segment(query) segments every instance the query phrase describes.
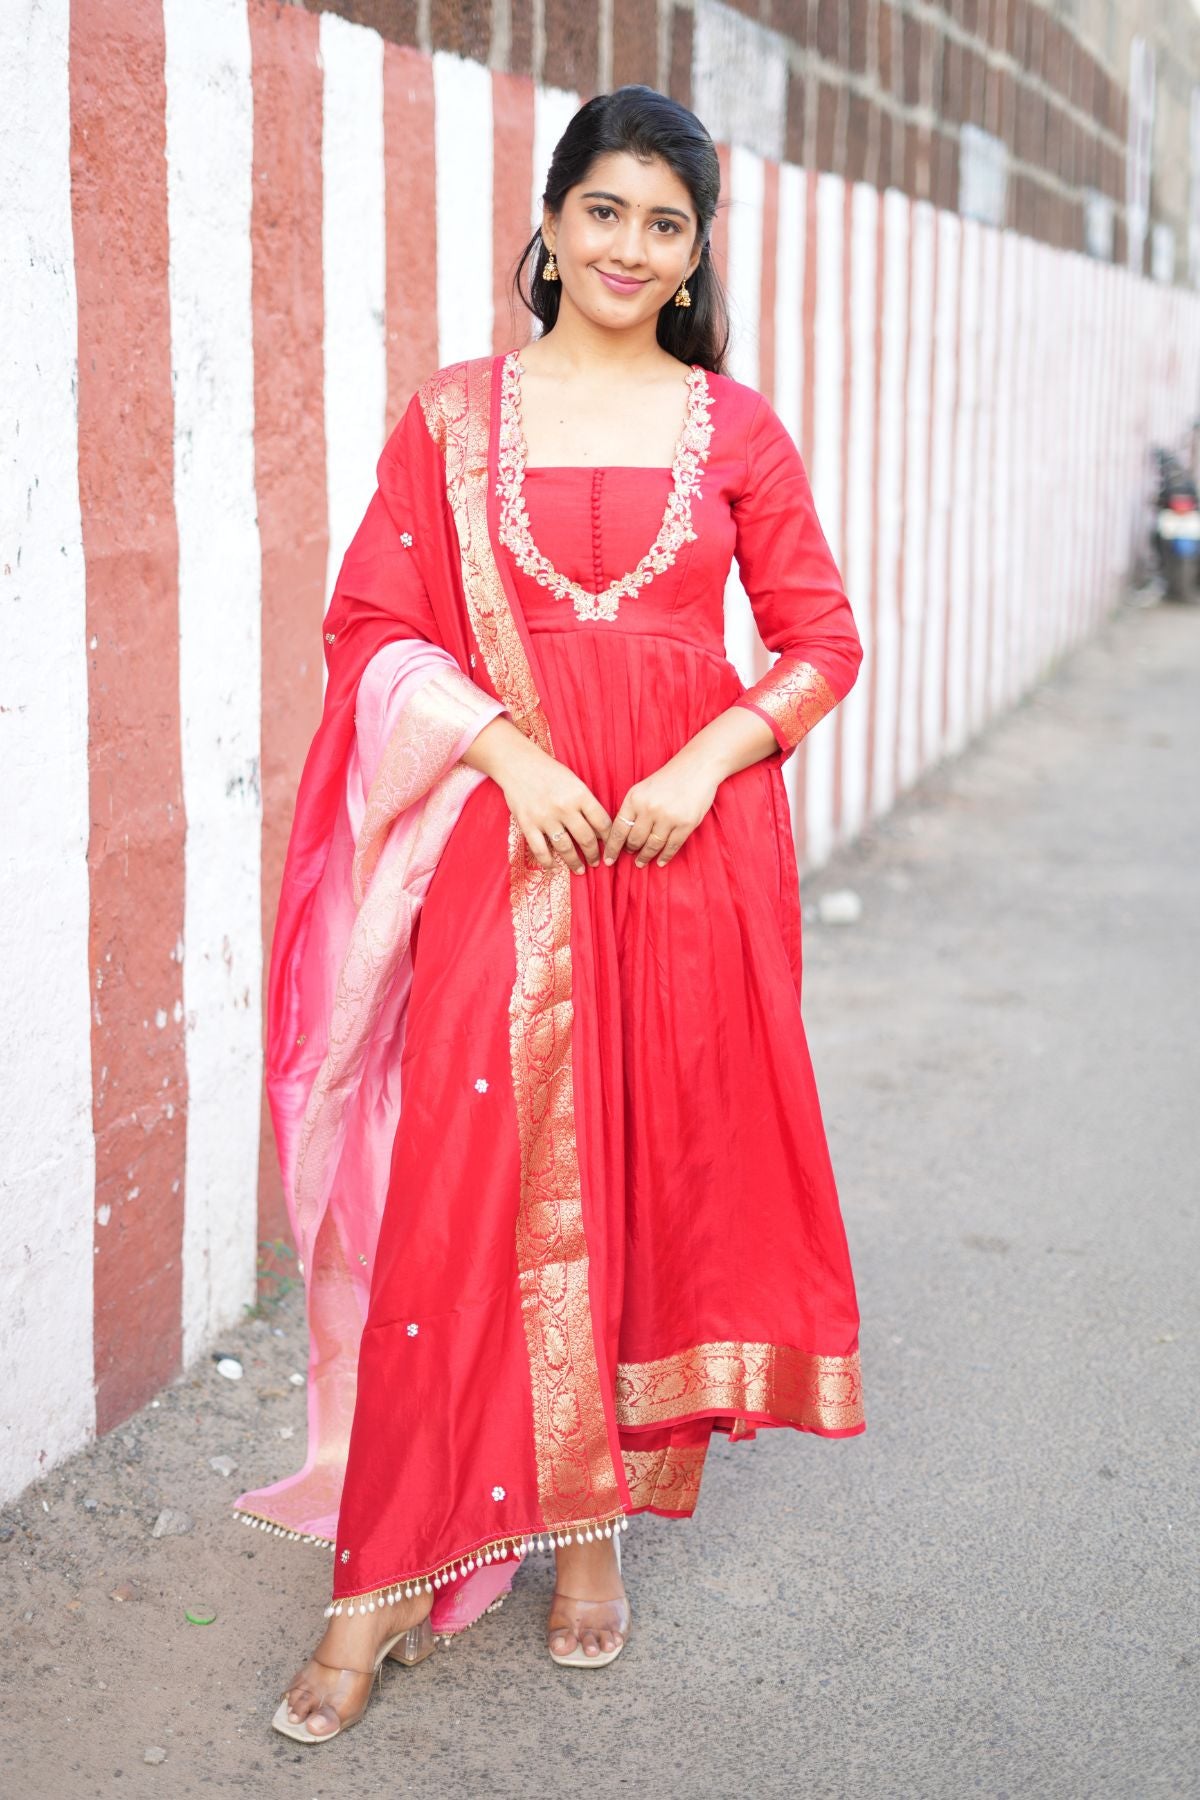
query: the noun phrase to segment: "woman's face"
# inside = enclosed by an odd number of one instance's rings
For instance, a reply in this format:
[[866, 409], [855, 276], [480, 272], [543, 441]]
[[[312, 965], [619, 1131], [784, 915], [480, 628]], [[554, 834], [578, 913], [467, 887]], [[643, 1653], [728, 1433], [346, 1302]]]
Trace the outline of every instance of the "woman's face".
[[645, 163], [626, 151], [598, 157], [582, 182], [567, 191], [559, 215], [545, 213], [542, 236], [555, 254], [564, 297], [591, 321], [610, 328], [626, 328], [656, 317], [699, 263], [698, 216], [688, 188], [669, 166], [658, 158]]

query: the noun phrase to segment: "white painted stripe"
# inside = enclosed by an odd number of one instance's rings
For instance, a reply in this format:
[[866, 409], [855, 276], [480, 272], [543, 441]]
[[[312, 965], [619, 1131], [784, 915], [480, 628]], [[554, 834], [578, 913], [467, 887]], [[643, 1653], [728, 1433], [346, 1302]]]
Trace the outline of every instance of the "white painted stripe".
[[[383, 42], [377, 33], [324, 11], [321, 16], [319, 41], [323, 72], [322, 178], [323, 186], [324, 391], [329, 542], [326, 599], [330, 597], [345, 553], [376, 486], [376, 466], [386, 433], [387, 373], [386, 344], [386, 215], [383, 94]], [[490, 320], [490, 248], [487, 283], [472, 288], [471, 305]]]
[[760, 386], [761, 284], [763, 244], [764, 168], [762, 158], [736, 144], [730, 149], [730, 167], [728, 224], [728, 292], [731, 332], [728, 368], [732, 377], [756, 389]]
[[1014, 467], [1011, 480], [1013, 530], [1005, 703], [1012, 706], [1024, 688], [1024, 639], [1029, 583], [1032, 565], [1031, 532], [1031, 496], [1034, 488], [1033, 463], [1035, 436], [1032, 425], [1037, 315], [1031, 240], [1017, 237], [1013, 242], [1018, 308], [1013, 335], [1017, 353], [1016, 388], [1012, 445]]
[[844, 584], [852, 607], [864, 652], [859, 678], [842, 703], [841, 755], [842, 759], [841, 814], [837, 824], [840, 842], [858, 834], [866, 816], [871, 687], [875, 650], [871, 619], [876, 505], [874, 470], [876, 359], [875, 349], [877, 258], [878, 190], [865, 183], [855, 183], [851, 196], [852, 270], [850, 306], [847, 534], [843, 565]]
[[165, 0], [166, 98], [172, 372], [175, 400], [175, 498], [179, 538], [180, 683], [183, 793], [186, 813], [184, 993], [189, 1097], [183, 1259], [183, 1345], [187, 1361], [254, 1296], [261, 1070], [261, 805], [260, 780], [261, 584], [254, 476], [254, 381], [251, 294], [252, 91], [249, 32], [243, 0], [214, 0], [201, 11], [188, 0]]
[[982, 729], [987, 717], [987, 678], [992, 614], [995, 604], [992, 546], [992, 509], [996, 472], [994, 445], [999, 402], [997, 324], [1000, 235], [992, 226], [979, 227], [980, 287], [978, 313], [979, 338], [976, 383], [977, 405], [974, 476], [971, 492], [972, 536], [968, 602], [972, 618], [968, 645], [967, 730], [972, 735]]
[[[760, 383], [759, 353], [763, 232], [764, 168], [761, 157], [736, 145], [730, 151], [728, 287], [731, 322], [731, 339], [728, 369], [732, 378], [758, 390]], [[750, 603], [736, 567], [731, 569], [723, 597], [726, 652], [745, 684], [753, 683], [761, 663], [760, 643]]]
[[798, 446], [802, 437], [804, 362], [803, 305], [806, 238], [806, 175], [800, 167], [787, 163], [780, 165], [778, 186], [775, 315], [775, 410]]
[[913, 784], [920, 770], [921, 646], [928, 592], [927, 550], [929, 529], [929, 441], [931, 410], [931, 374], [933, 351], [934, 263], [937, 212], [927, 200], [910, 202], [912, 261], [905, 424], [907, 429], [904, 505], [904, 551], [899, 738], [897, 779], [901, 793]]
[[995, 438], [989, 494], [990, 577], [992, 588], [992, 611], [990, 639], [987, 650], [985, 722], [997, 713], [1002, 704], [1007, 674], [1007, 625], [1012, 599], [1011, 588], [1014, 570], [1012, 551], [1014, 470], [1013, 465], [1013, 398], [1016, 350], [1015, 310], [1016, 304], [1016, 265], [1013, 234], [1006, 231], [996, 233], [998, 265], [995, 280], [998, 309], [994, 326], [993, 361], [985, 361], [985, 368], [995, 372]]
[[933, 436], [929, 481], [928, 602], [923, 632], [924, 644], [921, 711], [922, 765], [931, 765], [942, 754], [941, 718], [949, 576], [948, 563], [949, 510], [953, 497], [951, 436], [958, 369], [957, 307], [959, 241], [963, 223], [958, 216], [941, 211], [935, 216], [938, 245], [937, 293], [935, 298]]
[[491, 354], [494, 322], [493, 279], [493, 182], [494, 148], [491, 72], [484, 66], [439, 50], [433, 57], [435, 120], [438, 356], [440, 364]]
[[[783, 162], [780, 166], [778, 182], [775, 317], [775, 411], [799, 448], [802, 442], [805, 359], [803, 304], [807, 206], [807, 175], [799, 166]], [[794, 753], [783, 765], [784, 782], [794, 819], [800, 802], [799, 779], [802, 758]]]
[[580, 105], [579, 95], [571, 91], [537, 87], [534, 91], [534, 110], [532, 156], [531, 228], [540, 228], [542, 220], [542, 200], [552, 156], [558, 142]]
[[879, 816], [892, 805], [896, 790], [895, 742], [900, 694], [901, 658], [899, 568], [901, 509], [903, 505], [904, 385], [905, 342], [908, 330], [907, 264], [910, 211], [906, 198], [896, 189], [886, 189], [883, 195], [883, 300], [881, 318], [880, 421], [876, 575], [878, 596], [875, 647], [875, 679], [874, 764], [872, 776], [872, 815]]
[[954, 444], [949, 486], [950, 516], [950, 543], [946, 605], [947, 612], [945, 748], [951, 751], [961, 750], [968, 736], [969, 633], [980, 598], [972, 583], [971, 546], [975, 483], [975, 428], [977, 398], [981, 224], [972, 218], [960, 220], [962, 269], [960, 325], [954, 401]]
[[90, 1043], [86, 610], [77, 460], [77, 319], [69, 160], [68, 0], [19, 0], [0, 11], [0, 160], [8, 213], [0, 244], [0, 341], [6, 403], [0, 411], [0, 606], [5, 646], [0, 748], [5, 784], [3, 853], [0, 859], [0, 975], [4, 996], [0, 1037], [0, 1133], [5, 1149], [0, 1188], [0, 1386], [6, 1398], [0, 1444], [0, 1501], [9, 1499], [50, 1466], [88, 1441], [94, 1430], [92, 1262], [95, 1177]]
[[[817, 227], [817, 275], [813, 364], [814, 400], [814, 447], [810, 474], [816, 511], [836, 564], [842, 569], [841, 516], [842, 493], [841, 458], [845, 420], [843, 414], [843, 378], [846, 353], [843, 308], [844, 182], [836, 174], [819, 172], [816, 187]], [[807, 734], [805, 817], [806, 822], [805, 869], [817, 868], [827, 860], [834, 843], [834, 761], [836, 748], [835, 715], [827, 715]]]

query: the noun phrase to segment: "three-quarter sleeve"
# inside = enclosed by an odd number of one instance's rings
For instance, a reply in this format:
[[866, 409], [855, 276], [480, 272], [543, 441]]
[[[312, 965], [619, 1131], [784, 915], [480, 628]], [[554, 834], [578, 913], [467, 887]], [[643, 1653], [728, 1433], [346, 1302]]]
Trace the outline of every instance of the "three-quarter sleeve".
[[786, 759], [809, 730], [849, 692], [864, 654], [847, 595], [817, 515], [806, 469], [790, 436], [767, 400], [761, 399], [748, 432], [744, 487], [732, 506], [736, 530], [735, 556], [760, 636], [768, 649], [780, 653], [767, 673], [744, 690], [735, 702], [754, 711], [769, 724]]

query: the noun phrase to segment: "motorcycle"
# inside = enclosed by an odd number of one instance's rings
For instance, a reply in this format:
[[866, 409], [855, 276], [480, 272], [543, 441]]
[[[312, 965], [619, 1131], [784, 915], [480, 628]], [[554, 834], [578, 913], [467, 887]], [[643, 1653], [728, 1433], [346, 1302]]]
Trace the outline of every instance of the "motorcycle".
[[1154, 500], [1154, 522], [1151, 532], [1151, 550], [1166, 598], [1181, 601], [1196, 593], [1200, 566], [1200, 498], [1194, 478], [1178, 456], [1161, 447], [1155, 447], [1153, 453], [1157, 466], [1157, 479]]

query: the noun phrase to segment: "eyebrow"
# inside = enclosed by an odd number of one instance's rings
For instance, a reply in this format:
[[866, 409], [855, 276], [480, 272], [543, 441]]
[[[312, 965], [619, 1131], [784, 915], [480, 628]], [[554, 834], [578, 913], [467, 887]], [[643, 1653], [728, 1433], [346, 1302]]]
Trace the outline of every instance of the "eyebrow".
[[[628, 206], [629, 202], [621, 197], [612, 193], [599, 190], [590, 190], [584, 193], [583, 198], [596, 198], [613, 202], [622, 206]], [[655, 206], [648, 209], [652, 213], [671, 215], [687, 221], [691, 218], [688, 213], [680, 209], [666, 206]]]

